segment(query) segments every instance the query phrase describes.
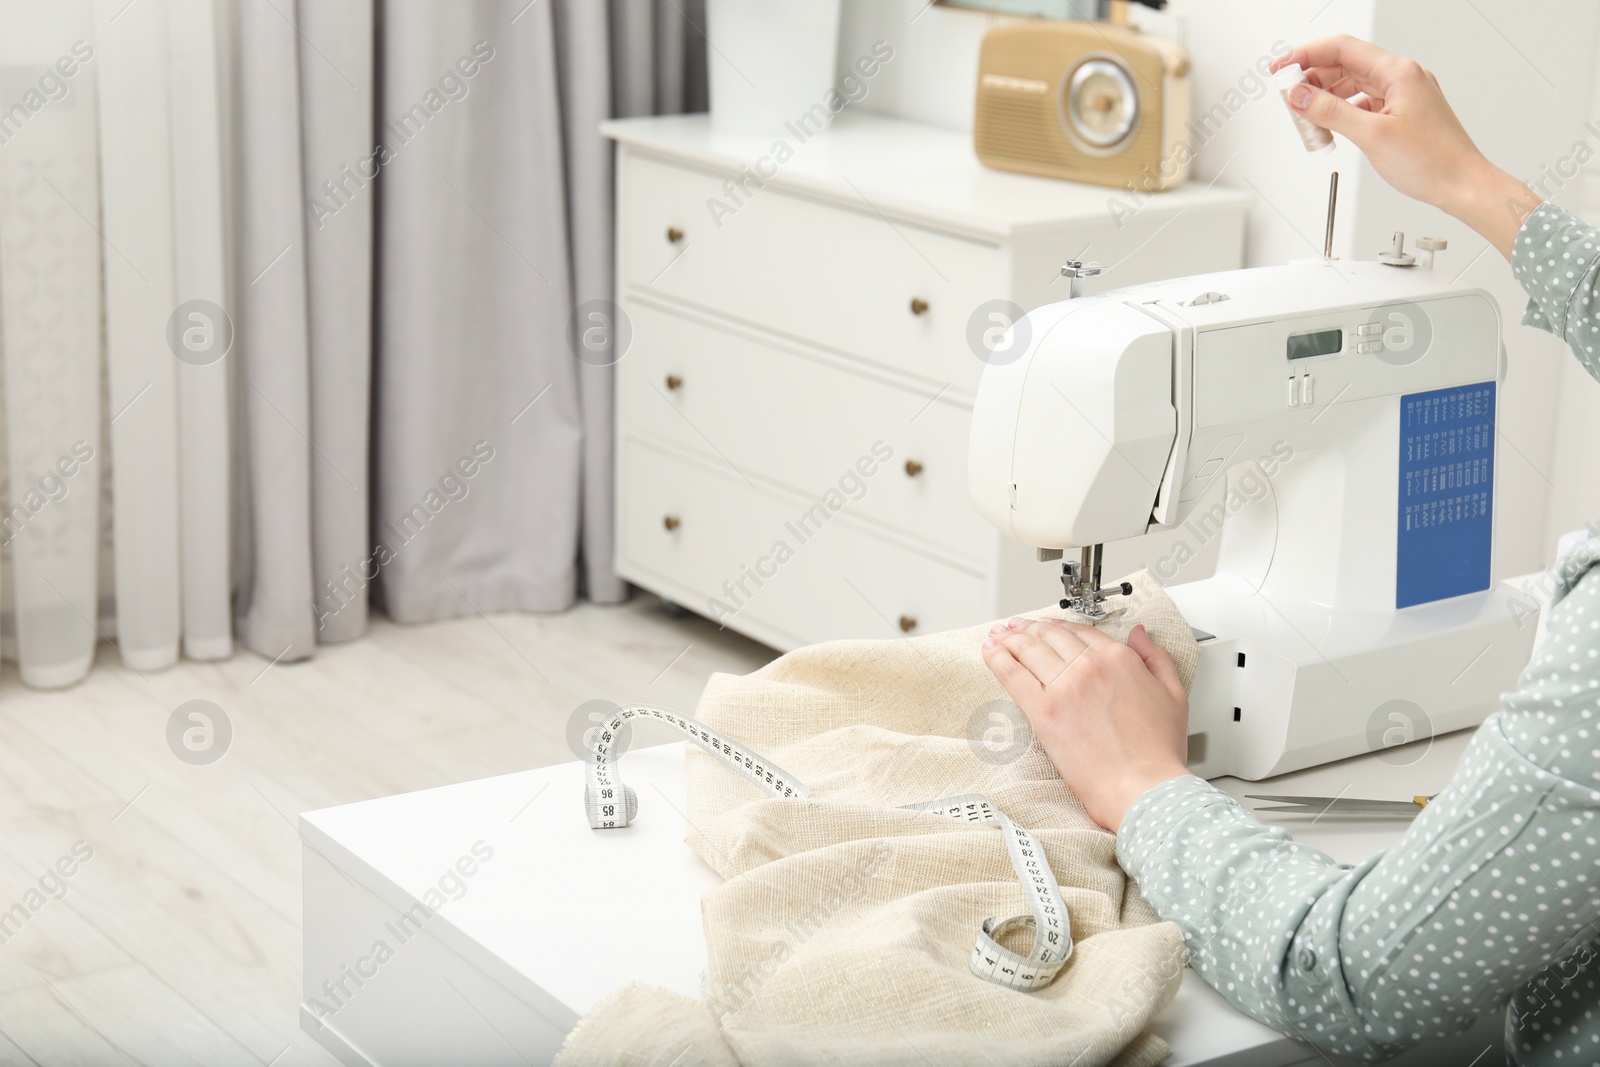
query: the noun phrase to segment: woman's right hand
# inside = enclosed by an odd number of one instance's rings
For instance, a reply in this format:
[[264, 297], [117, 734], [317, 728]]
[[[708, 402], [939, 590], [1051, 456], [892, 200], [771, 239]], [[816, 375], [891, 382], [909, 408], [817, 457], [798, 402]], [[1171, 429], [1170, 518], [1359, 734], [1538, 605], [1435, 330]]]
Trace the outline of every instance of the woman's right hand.
[[1446, 99], [1435, 77], [1414, 60], [1396, 56], [1374, 45], [1347, 35], [1305, 43], [1273, 64], [1274, 71], [1293, 62], [1302, 65], [1309, 83], [1290, 92], [1290, 105], [1315, 124], [1343, 135], [1360, 148], [1380, 175], [1402, 193], [1438, 207], [1469, 224], [1508, 256], [1522, 221], [1542, 201], [1518, 181], [1492, 165], [1473, 142]]

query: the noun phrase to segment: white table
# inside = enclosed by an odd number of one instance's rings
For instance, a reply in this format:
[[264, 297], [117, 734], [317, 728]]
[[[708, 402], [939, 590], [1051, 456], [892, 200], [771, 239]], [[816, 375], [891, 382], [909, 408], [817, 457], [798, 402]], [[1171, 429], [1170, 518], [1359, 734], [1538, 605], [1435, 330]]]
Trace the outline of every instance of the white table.
[[[304, 1028], [351, 1067], [400, 1067], [446, 1063], [526, 1065], [548, 1063], [574, 1022], [616, 987], [634, 980], [698, 997], [705, 954], [699, 899], [718, 879], [684, 844], [684, 746], [675, 744], [628, 752], [625, 770], [640, 799], [639, 819], [625, 830], [591, 832], [582, 813], [582, 767], [573, 763], [305, 813], [300, 820], [304, 859]], [[1241, 1015], [1193, 973], [1187, 973], [1175, 1001], [1154, 1026], [1173, 1048], [1170, 1067], [1279, 1067], [1336, 1062]], [[1405, 768], [1371, 755], [1255, 784], [1224, 778], [1216, 783], [1231, 793], [1280, 792], [1393, 798], [1437, 791], [1445, 784], [1470, 734], [1462, 733], [1384, 753], [1391, 760], [1418, 758]], [[1280, 816], [1295, 835], [1346, 862], [1358, 861], [1397, 839], [1406, 821]], [[1499, 1030], [1490, 1018], [1450, 1049], [1419, 1050], [1394, 1063], [1472, 1062]], [[430, 915], [415, 906], [432, 890], [448, 898]]]

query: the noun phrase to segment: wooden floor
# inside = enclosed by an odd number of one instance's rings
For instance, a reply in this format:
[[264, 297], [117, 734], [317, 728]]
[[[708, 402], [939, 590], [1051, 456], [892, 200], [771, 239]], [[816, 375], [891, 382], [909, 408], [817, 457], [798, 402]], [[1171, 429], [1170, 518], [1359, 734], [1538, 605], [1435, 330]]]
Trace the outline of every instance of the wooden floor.
[[[322, 649], [310, 662], [277, 665], [250, 653], [141, 675], [106, 646], [91, 677], [72, 689], [45, 693], [21, 686], [10, 663], [0, 679], [0, 1064], [292, 1065], [336, 1063], [297, 1027], [301, 964], [300, 811], [571, 760], [566, 730], [573, 711], [588, 699], [643, 700], [691, 711], [710, 673], [751, 671], [775, 653], [695, 617], [670, 619], [652, 596], [618, 607], [583, 606], [559, 616], [507, 615], [405, 628], [377, 620], [368, 638]], [[234, 732], [225, 756], [211, 765], [191, 766], [169, 748], [167, 722], [177, 706], [200, 698], [223, 709]], [[68, 879], [48, 874], [64, 859]]]

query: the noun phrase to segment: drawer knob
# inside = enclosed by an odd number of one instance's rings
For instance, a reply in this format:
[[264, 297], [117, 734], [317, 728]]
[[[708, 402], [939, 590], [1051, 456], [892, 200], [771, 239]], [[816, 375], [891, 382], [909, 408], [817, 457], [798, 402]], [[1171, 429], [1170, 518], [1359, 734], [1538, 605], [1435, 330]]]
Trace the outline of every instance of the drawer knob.
[[663, 517], [663, 526], [668, 532], [676, 530], [680, 526], [681, 522], [680, 518], [670, 514]]
[[929, 308], [928, 302], [920, 298], [913, 298], [910, 302], [910, 309], [912, 314], [919, 316], [925, 313]]
[[681, 229], [674, 227], [669, 227], [666, 232], [666, 237], [669, 243], [678, 243], [683, 239], [684, 233]]
[[901, 615], [898, 620], [899, 627], [903, 632], [908, 633], [915, 629], [918, 621], [915, 617], [906, 615]]
[[665, 378], [665, 383], [668, 390], [678, 390], [683, 384], [683, 377], [673, 374], [668, 374]]
[[910, 477], [917, 477], [924, 469], [923, 463], [914, 459], [908, 459], [904, 464], [905, 473]]

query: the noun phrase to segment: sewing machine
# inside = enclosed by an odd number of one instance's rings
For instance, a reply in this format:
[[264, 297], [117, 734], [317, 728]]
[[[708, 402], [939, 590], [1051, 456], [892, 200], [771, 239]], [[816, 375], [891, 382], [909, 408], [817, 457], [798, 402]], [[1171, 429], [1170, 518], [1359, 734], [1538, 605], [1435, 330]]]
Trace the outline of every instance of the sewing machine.
[[1178, 529], [1178, 552], [1221, 536], [1215, 576], [1167, 588], [1201, 640], [1201, 660], [1191, 696], [1190, 766], [1197, 774], [1258, 779], [1476, 725], [1493, 710], [1530, 658], [1537, 609], [1508, 584], [1492, 582], [1497, 387], [1505, 374], [1499, 310], [1489, 293], [1454, 286], [1431, 262], [1444, 243], [1423, 238], [1413, 256], [1400, 234], [1377, 263], [1323, 259], [1170, 280], [1087, 297], [1078, 295], [1093, 265], [1068, 263], [1074, 298], [1034, 310], [1013, 327], [1022, 356], [986, 367], [975, 405], [969, 451], [970, 496], [986, 519], [1050, 560], [1076, 549], [1063, 565], [1064, 606], [1101, 616], [1128, 590], [1100, 586], [1101, 545], [1163, 529]]

